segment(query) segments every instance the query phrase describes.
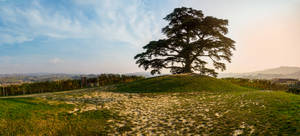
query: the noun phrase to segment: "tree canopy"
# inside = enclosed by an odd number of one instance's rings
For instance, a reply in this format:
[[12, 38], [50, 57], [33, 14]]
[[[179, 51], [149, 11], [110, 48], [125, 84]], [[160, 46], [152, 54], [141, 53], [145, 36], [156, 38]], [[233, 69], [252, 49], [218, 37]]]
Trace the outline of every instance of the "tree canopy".
[[[210, 16], [204, 16], [201, 10], [197, 10], [190, 8], [183, 7], [179, 8], [175, 8], [173, 12], [167, 15], [164, 19], [170, 23], [162, 29], [163, 34], [167, 37], [156, 41], [151, 41], [143, 47], [145, 51], [135, 56], [136, 62], [138, 65], [146, 70], [151, 69], [151, 74], [160, 74], [162, 69], [170, 69], [170, 72], [174, 74], [185, 73], [191, 73], [196, 72], [205, 75], [217, 76], [216, 70], [220, 70], [222, 71], [226, 69], [225, 62], [231, 62], [232, 50], [235, 50], [234, 41], [228, 37], [224, 36], [228, 33], [228, 20], [224, 19], [220, 19]], [[208, 65], [210, 61], [212, 65]]]

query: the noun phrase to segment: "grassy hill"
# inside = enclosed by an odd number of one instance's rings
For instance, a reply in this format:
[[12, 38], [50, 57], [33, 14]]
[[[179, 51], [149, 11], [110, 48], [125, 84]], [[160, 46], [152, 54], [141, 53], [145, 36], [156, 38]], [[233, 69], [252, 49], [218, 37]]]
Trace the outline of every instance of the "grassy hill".
[[234, 84], [230, 82], [222, 80], [207, 76], [203, 76], [195, 74], [181, 74], [179, 75], [172, 75], [164, 76], [149, 78], [132, 82], [125, 84], [119, 85], [115, 91], [123, 92], [138, 93], [145, 93], [166, 92], [181, 92], [202, 91], [218, 92], [237, 91], [249, 91], [254, 89], [245, 88]]
[[17, 98], [15, 97], [0, 99], [0, 135], [142, 135], [158, 135], [162, 134], [169, 135], [193, 135], [197, 134], [204, 135], [296, 135], [300, 133], [300, 112], [300, 96], [282, 91], [263, 91], [241, 87], [228, 81], [218, 79], [205, 76], [193, 75], [180, 75], [164, 76], [140, 80], [116, 86], [106, 86], [99, 88], [94, 88], [62, 92], [42, 94], [36, 94], [26, 98]]

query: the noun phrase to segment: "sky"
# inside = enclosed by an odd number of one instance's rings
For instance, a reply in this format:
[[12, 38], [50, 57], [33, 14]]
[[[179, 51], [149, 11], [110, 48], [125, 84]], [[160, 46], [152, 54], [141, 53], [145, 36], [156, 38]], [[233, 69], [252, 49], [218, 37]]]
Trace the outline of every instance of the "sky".
[[142, 51], [142, 47], [152, 40], [157, 40], [163, 37], [160, 29], [169, 23], [162, 19], [175, 8], [185, 6], [200, 10], [206, 15], [229, 20], [229, 37], [236, 41], [236, 51], [233, 52], [232, 63], [228, 64], [226, 72], [248, 72], [277, 67], [282, 66], [300, 66], [300, 0], [187, 0], [70, 0], [0, 0], [0, 74], [9, 73], [83, 73], [88, 74], [92, 73], [96, 74], [101, 73], [123, 73], [142, 72], [143, 68], [138, 68], [133, 57]]

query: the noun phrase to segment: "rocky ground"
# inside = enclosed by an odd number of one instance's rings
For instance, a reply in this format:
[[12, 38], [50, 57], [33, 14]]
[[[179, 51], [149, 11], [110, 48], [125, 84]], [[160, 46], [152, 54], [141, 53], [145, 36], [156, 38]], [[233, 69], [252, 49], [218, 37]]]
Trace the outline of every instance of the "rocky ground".
[[[239, 98], [231, 94], [203, 92], [175, 93], [138, 94], [136, 93], [118, 93], [105, 91], [107, 89], [91, 89], [89, 90], [65, 94], [39, 96], [50, 101], [63, 101], [67, 103], [76, 105], [76, 107], [68, 113], [74, 114], [91, 110], [97, 110], [106, 109], [118, 114], [120, 118], [108, 120], [109, 129], [108, 132], [112, 135], [118, 135], [122, 134], [127, 135], [209, 135], [228, 134], [232, 135], [253, 134], [256, 130], [255, 126], [248, 124], [242, 120], [234, 119], [234, 111], [252, 105], [262, 108], [265, 108], [260, 103], [249, 100], [240, 101]], [[238, 99], [239, 103], [234, 102]], [[252, 112], [250, 110], [246, 112]], [[231, 125], [226, 125], [228, 123]]]

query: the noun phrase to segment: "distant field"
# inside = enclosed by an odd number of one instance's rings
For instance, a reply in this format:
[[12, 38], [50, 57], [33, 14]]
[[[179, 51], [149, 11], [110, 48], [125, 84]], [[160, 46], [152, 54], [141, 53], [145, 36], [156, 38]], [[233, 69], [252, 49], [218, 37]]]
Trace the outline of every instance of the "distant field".
[[179, 76], [166, 76], [141, 80], [117, 86], [110, 86], [99, 88], [95, 88], [56, 93], [42, 94], [26, 98], [8, 98], [0, 99], [0, 135], [83, 135], [130, 134], [134, 135], [139, 134], [151, 134], [156, 135], [160, 134], [173, 135], [193, 135], [197, 134], [204, 135], [284, 135], [296, 135], [300, 133], [300, 96], [280, 91], [264, 91], [245, 88], [220, 80], [213, 78], [188, 75], [183, 75]]

